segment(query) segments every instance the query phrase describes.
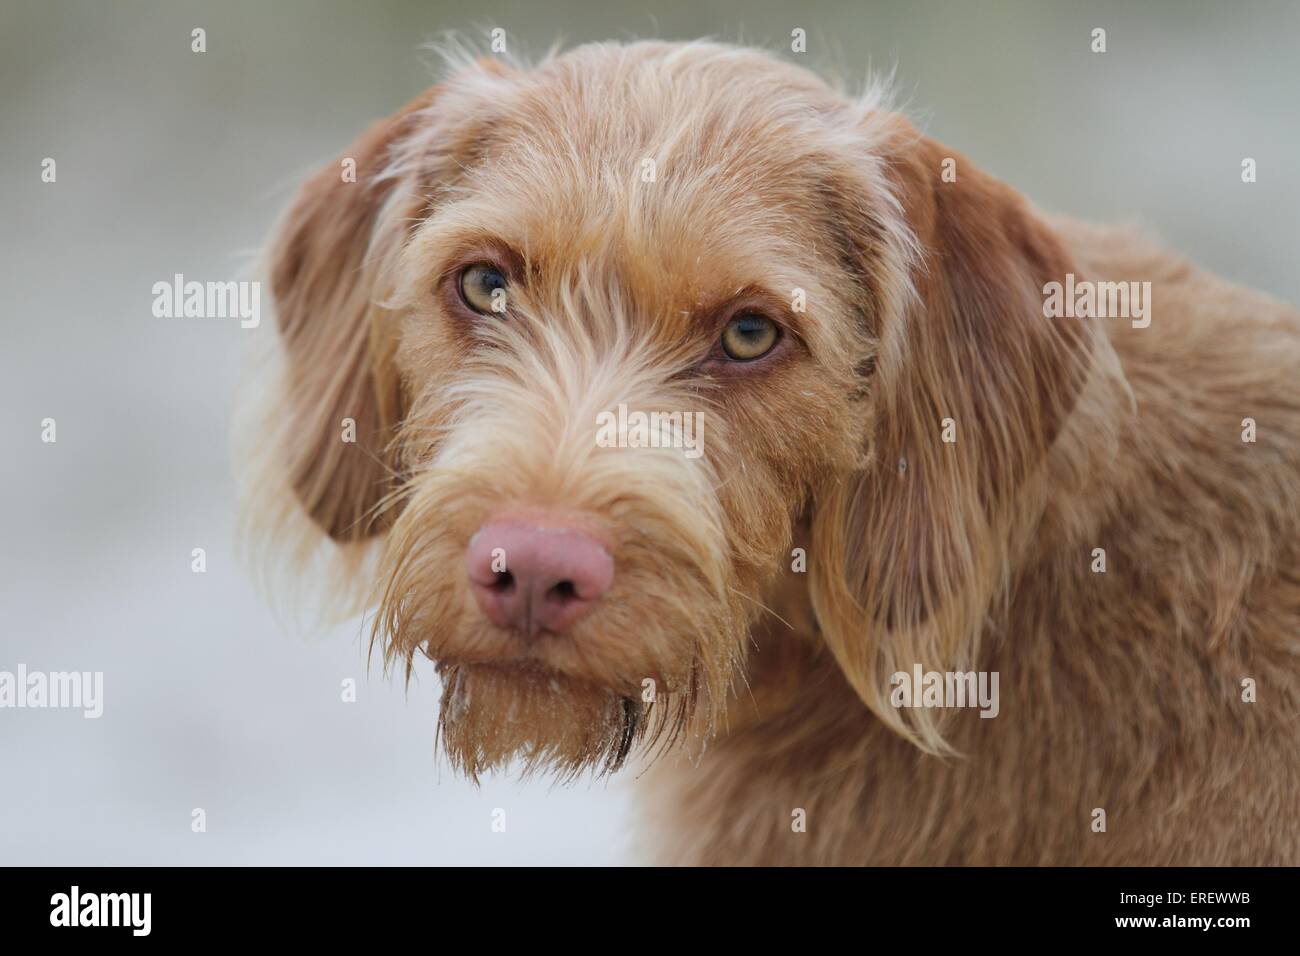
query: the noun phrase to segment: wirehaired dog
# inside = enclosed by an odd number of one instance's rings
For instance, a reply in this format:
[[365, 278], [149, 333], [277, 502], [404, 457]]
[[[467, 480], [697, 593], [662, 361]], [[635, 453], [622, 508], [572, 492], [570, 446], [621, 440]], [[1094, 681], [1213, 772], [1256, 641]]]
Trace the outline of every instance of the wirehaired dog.
[[[1292, 308], [1199, 271], [1133, 233], [1050, 218], [869, 95], [850, 100], [804, 70], [755, 51], [703, 43], [585, 46], [530, 67], [474, 60], [370, 131], [304, 185], [268, 248], [280, 365], [257, 444], [262, 467], [246, 487], [255, 527], [304, 563], [332, 551], [376, 608], [373, 645], [398, 666], [427, 654], [444, 678], [439, 734], [453, 764], [471, 776], [512, 764], [570, 775], [644, 763], [651, 815], [645, 831], [660, 860], [703, 863], [1148, 864], [1300, 863], [1300, 395], [1300, 318]], [[680, 446], [687, 414], [704, 424], [694, 456]]]

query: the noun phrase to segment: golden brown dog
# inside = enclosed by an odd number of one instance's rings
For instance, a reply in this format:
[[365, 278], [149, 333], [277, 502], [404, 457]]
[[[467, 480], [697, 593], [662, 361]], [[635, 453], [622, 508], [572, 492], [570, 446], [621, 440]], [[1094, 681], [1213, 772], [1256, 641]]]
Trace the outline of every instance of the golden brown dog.
[[[588, 45], [530, 68], [474, 61], [368, 132], [304, 186], [270, 246], [269, 277], [278, 315], [281, 391], [256, 438], [264, 467], [247, 487], [257, 529], [285, 543], [299, 511], [377, 604], [374, 638], [390, 663], [428, 654], [445, 680], [439, 732], [453, 764], [472, 775], [513, 762], [570, 775], [650, 760], [647, 843], [661, 861], [715, 863], [1045, 864], [1300, 864], [1300, 395], [1300, 316], [1291, 308], [1203, 273], [1131, 233], [1052, 219], [870, 97], [847, 99], [808, 72], [758, 52], [709, 44]], [[291, 540], [299, 564], [318, 554], [310, 537]]]

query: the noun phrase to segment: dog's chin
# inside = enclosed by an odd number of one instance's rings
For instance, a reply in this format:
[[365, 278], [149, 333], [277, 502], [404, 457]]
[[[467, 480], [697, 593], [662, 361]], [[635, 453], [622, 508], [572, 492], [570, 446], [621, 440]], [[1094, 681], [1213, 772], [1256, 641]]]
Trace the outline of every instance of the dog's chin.
[[520, 765], [525, 773], [549, 770], [566, 779], [588, 770], [603, 774], [618, 769], [646, 730], [648, 708], [639, 701], [599, 685], [526, 663], [473, 664], [444, 664], [438, 667], [444, 683], [439, 720], [439, 736], [453, 766], [474, 779], [486, 772]]

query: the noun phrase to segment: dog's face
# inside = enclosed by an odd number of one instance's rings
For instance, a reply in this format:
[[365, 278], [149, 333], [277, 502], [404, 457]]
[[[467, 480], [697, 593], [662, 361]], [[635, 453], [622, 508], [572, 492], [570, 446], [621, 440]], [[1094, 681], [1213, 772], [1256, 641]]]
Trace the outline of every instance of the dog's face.
[[[807, 519], [816, 535], [808, 570], [827, 642], [869, 704], [879, 649], [861, 649], [873, 629], [921, 632], [957, 601], [943, 592], [966, 545], [924, 529], [925, 481], [978, 482], [980, 475], [908, 475], [898, 462], [937, 456], [942, 418], [962, 402], [900, 412], [903, 391], [925, 383], [951, 373], [942, 356], [905, 354], [929, 341], [907, 316], [960, 287], [927, 281], [927, 240], [961, 224], [940, 221], [925, 163], [939, 161], [900, 120], [839, 97], [809, 74], [756, 53], [703, 45], [584, 48], [528, 71], [485, 62], [466, 68], [369, 133], [304, 189], [273, 247], [272, 283], [287, 360], [286, 462], [298, 498], [322, 529], [341, 542], [383, 537], [376, 636], [391, 659], [427, 653], [445, 676], [441, 734], [454, 761], [472, 774], [516, 758], [569, 770], [617, 766], [636, 741], [710, 731], [742, 671], [748, 633], [776, 577], [804, 570], [790, 552], [797, 524]], [[1019, 299], [1048, 267], [994, 247], [970, 294]], [[1047, 383], [1029, 366], [1051, 350], [1014, 342], [1020, 389]], [[980, 522], [995, 520], [998, 489], [968, 489]], [[1033, 422], [1029, 431], [1044, 448], [1055, 425]], [[982, 328], [965, 328], [965, 347], [985, 348]], [[1021, 465], [1009, 452], [991, 467], [1012, 472]], [[931, 419], [933, 435], [916, 436], [915, 423]], [[892, 548], [888, 566], [872, 548]]]

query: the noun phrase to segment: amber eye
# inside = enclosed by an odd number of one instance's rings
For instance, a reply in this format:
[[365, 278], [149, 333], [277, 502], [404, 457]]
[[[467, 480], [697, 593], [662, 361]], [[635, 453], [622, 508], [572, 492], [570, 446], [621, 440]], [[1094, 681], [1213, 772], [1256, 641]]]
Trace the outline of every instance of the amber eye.
[[745, 313], [731, 319], [722, 333], [721, 340], [722, 349], [729, 358], [736, 361], [751, 361], [759, 358], [768, 353], [776, 344], [780, 336], [780, 330], [775, 322], [763, 315], [752, 313]]
[[468, 266], [461, 272], [459, 281], [460, 293], [466, 305], [474, 311], [484, 315], [505, 313], [507, 306], [507, 280], [503, 273], [493, 266], [481, 263]]

